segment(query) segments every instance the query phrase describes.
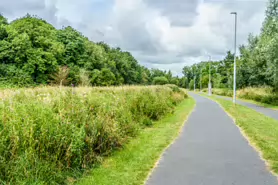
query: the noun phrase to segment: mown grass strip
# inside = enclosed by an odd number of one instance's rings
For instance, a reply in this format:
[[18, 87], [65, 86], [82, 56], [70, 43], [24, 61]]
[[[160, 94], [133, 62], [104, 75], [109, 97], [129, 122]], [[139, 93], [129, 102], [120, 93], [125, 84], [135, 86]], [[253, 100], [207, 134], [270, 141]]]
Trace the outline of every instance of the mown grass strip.
[[194, 100], [192, 98], [188, 98], [181, 103], [176, 109], [174, 114], [170, 114], [165, 117], [160, 121], [156, 122], [153, 127], [142, 130], [138, 136], [134, 139], [129, 142], [122, 150], [115, 152], [112, 156], [107, 158], [99, 167], [93, 169], [88, 176], [85, 177], [76, 183], [79, 185], [89, 185], [93, 184], [106, 185], [139, 185], [143, 184], [157, 161], [159, 157], [164, 150], [178, 135], [185, 121], [190, 113], [193, 109], [195, 104]]
[[[230, 101], [221, 99], [211, 96], [210, 99], [214, 100], [220, 104], [225, 110], [228, 114], [234, 118], [235, 122], [240, 128], [249, 141], [252, 146], [256, 148], [261, 155], [262, 158], [266, 161], [268, 166], [273, 173], [277, 175], [278, 173], [278, 121], [264, 115], [244, 106], [240, 105], [235, 105]], [[207, 97], [209, 96], [204, 95]]]

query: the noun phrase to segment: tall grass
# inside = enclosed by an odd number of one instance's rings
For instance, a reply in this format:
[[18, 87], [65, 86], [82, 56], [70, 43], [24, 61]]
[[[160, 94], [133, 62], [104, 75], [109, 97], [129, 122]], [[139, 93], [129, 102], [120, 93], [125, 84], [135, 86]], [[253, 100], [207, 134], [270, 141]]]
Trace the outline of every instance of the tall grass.
[[[273, 89], [269, 87], [261, 87], [259, 88], [249, 87], [247, 88], [241, 89], [237, 91], [237, 97], [239, 98], [257, 101], [258, 102], [273, 105], [278, 105], [278, 94], [273, 92]], [[223, 96], [227, 96], [232, 97], [233, 95], [233, 90], [229, 89], [220, 89], [214, 88], [212, 93]]]
[[109, 155], [112, 151], [123, 146], [127, 142], [130, 137], [135, 137], [139, 130], [147, 126], [151, 126], [153, 120], [158, 120], [166, 114], [173, 111], [175, 106], [187, 96], [184, 92], [173, 86], [164, 86], [142, 87], [133, 86], [133, 87], [89, 88], [65, 88], [49, 87], [29, 89], [9, 90], [4, 90], [0, 91], [0, 97], [2, 100], [0, 104], [0, 184], [66, 184], [74, 176], [74, 172], [89, 168], [94, 164], [101, 162], [103, 156]]
[[278, 105], [278, 93], [274, 93], [272, 88], [267, 87], [261, 88], [249, 88], [242, 89], [237, 92], [238, 97], [240, 98], [253, 100], [259, 102], [268, 104], [273, 105]]

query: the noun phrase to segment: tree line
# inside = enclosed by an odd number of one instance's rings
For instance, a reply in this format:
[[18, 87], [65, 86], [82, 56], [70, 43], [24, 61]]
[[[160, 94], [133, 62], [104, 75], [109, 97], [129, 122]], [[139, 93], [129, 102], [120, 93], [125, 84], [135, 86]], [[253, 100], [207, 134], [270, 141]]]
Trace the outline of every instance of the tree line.
[[[249, 35], [247, 44], [239, 47], [240, 54], [237, 58], [236, 62], [237, 68], [237, 87], [242, 88], [252, 86], [268, 86], [273, 87], [274, 91], [278, 92], [278, 0], [269, 0], [265, 15], [265, 19], [262, 26], [260, 34], [256, 36], [252, 34]], [[194, 87], [194, 79], [195, 77], [196, 88], [207, 87], [209, 79], [209, 68], [211, 65], [211, 76], [213, 87], [220, 88], [232, 88], [233, 84], [233, 79], [234, 55], [228, 50], [226, 57], [220, 61], [206, 61], [190, 66], [185, 66], [183, 69], [183, 73], [187, 83], [186, 87], [193, 89]]]
[[46, 21], [36, 16], [27, 15], [9, 23], [5, 17], [0, 14], [0, 86], [28, 86], [44, 84], [83, 85], [104, 86], [130, 84], [175, 84], [180, 86], [184, 86], [185, 82], [184, 78], [179, 78], [172, 75], [171, 71], [164, 71], [157, 69], [149, 69], [140, 65], [136, 59], [127, 51], [122, 51], [119, 47], [114, 48], [103, 42], [96, 43], [91, 41], [81, 33], [69, 26], [61, 29], [57, 29]]

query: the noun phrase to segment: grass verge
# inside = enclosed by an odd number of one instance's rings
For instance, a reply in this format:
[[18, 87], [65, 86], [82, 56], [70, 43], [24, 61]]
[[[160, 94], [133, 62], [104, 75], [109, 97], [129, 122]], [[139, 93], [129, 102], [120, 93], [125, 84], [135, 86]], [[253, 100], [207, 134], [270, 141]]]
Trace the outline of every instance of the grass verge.
[[[238, 100], [250, 103], [255, 104], [259, 106], [266, 107], [264, 108], [269, 108], [274, 110], [278, 110], [278, 106], [268, 104], [259, 102], [253, 100], [240, 98], [237, 98]], [[225, 96], [223, 97], [227, 97], [231, 98], [230, 96]], [[216, 99], [216, 95], [211, 95], [214, 96]], [[221, 96], [223, 95], [219, 95], [217, 96]]]
[[220, 104], [225, 110], [228, 114], [234, 118], [236, 124], [237, 124], [252, 146], [258, 150], [261, 156], [266, 162], [268, 166], [273, 173], [277, 175], [278, 173], [278, 121], [257, 112], [251, 109], [244, 106], [238, 105], [235, 106], [231, 101], [221, 99], [214, 97], [209, 97], [205, 95], [207, 97], [214, 100]]
[[259, 102], [252, 100], [246, 99], [238, 98], [239, 100], [251, 103], [258, 105], [263, 107], [272, 109], [277, 110], [278, 110], [278, 106], [268, 104]]
[[[259, 106], [266, 107], [264, 108], [269, 108], [274, 110], [278, 110], [278, 106], [277, 105], [273, 105], [265, 103], [264, 103], [257, 101], [253, 100], [240, 97], [237, 94], [237, 99], [242, 101], [247, 102], [258, 105]], [[227, 94], [219, 93], [216, 91], [217, 92], [212, 92], [214, 93], [213, 96], [217, 95], [220, 96], [232, 98], [232, 94]], [[206, 89], [205, 91], [204, 89], [203, 93], [207, 93]]]
[[109, 185], [113, 184], [114, 185], [139, 185], [144, 184], [148, 175], [154, 166], [154, 165], [163, 151], [178, 135], [180, 130], [195, 104], [194, 100], [192, 98], [188, 98], [181, 103], [175, 110], [174, 114], [170, 114], [165, 117], [161, 120], [155, 123], [153, 127], [142, 130], [137, 137], [129, 142], [122, 150], [115, 152], [112, 156], [107, 158], [101, 165], [91, 171], [89, 175], [86, 176], [77, 183], [79, 185], [89, 185], [94, 184]]
[[[246, 88], [237, 90], [237, 98], [241, 99], [240, 100], [256, 104], [267, 108], [278, 109], [278, 94], [274, 92], [272, 88], [267, 87], [255, 88], [250, 87]], [[213, 88], [213, 94], [219, 95], [222, 96], [232, 97], [233, 95], [233, 90], [229, 89], [225, 89]], [[207, 92], [206, 88], [205, 90], [204, 88], [203, 92]]]

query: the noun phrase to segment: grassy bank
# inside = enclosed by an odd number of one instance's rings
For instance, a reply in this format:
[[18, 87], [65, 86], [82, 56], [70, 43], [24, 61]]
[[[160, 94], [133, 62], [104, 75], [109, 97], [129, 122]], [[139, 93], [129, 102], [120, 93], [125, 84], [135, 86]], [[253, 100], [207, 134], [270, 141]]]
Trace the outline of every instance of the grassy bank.
[[278, 121], [274, 119], [270, 118], [251, 109], [243, 106], [239, 105], [234, 106], [232, 102], [226, 100], [220, 99], [213, 97], [209, 97], [212, 99], [221, 104], [226, 111], [234, 118], [236, 123], [242, 130], [254, 146], [262, 153], [262, 157], [267, 161], [271, 170], [277, 174], [278, 174]]
[[[277, 93], [273, 93], [273, 90], [272, 89], [267, 87], [263, 88], [253, 88], [249, 87], [251, 88], [246, 88], [238, 90], [237, 93], [237, 97], [240, 99], [244, 100], [248, 100], [252, 103], [255, 103], [265, 107], [271, 108], [278, 109], [278, 95]], [[213, 88], [213, 94], [224, 96], [232, 97], [233, 95], [233, 91], [230, 89], [223, 89]], [[207, 92], [207, 88], [203, 91]]]
[[0, 96], [1, 100], [0, 107], [0, 180], [0, 184], [65, 184], [73, 181], [82, 171], [90, 168], [94, 165], [102, 162], [104, 156], [108, 156], [112, 152], [122, 147], [132, 138], [136, 137], [140, 131], [153, 125], [153, 122], [159, 120], [166, 115], [173, 112], [176, 106], [188, 96], [176, 86], [161, 86], [145, 87], [133, 86], [131, 87], [91, 88], [60, 88], [50, 87], [29, 89], [7, 90], [0, 90]]
[[114, 185], [143, 185], [146, 178], [161, 154], [164, 149], [176, 138], [182, 125], [183, 125], [185, 120], [194, 106], [194, 100], [191, 98], [182, 102], [177, 108], [174, 114], [170, 114], [160, 121], [156, 122], [152, 128], [148, 128], [141, 131], [136, 139], [132, 140], [129, 144], [125, 146], [123, 150], [114, 153], [112, 157], [106, 159], [102, 165], [95, 169], [86, 177], [76, 184], [81, 185], [89, 185], [94, 184], [109, 185], [113, 184]]

